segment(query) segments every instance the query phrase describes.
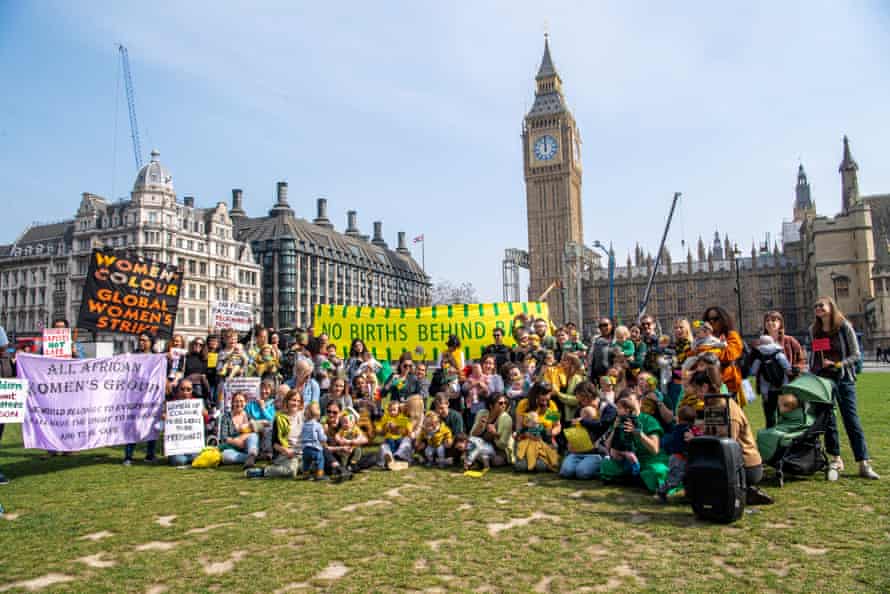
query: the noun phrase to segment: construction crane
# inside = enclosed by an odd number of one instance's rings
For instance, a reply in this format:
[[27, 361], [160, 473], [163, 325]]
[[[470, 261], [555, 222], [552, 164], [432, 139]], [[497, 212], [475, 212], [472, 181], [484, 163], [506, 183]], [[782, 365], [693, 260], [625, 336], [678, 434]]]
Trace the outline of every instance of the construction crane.
[[136, 115], [134, 91], [127, 48], [123, 44], [118, 44], [118, 49], [120, 53], [123, 71], [129, 114], [129, 118], [133, 148], [137, 169], [142, 169], [143, 163], [140, 139]]

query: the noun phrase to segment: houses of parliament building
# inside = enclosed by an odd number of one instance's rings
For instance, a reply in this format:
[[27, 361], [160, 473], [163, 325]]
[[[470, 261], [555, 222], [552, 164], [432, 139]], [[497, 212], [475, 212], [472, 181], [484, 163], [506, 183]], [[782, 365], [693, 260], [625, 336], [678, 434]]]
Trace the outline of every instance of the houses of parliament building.
[[[853, 159], [849, 141], [844, 137], [839, 172], [842, 210], [834, 216], [818, 215], [803, 165], [799, 167], [793, 196], [791, 221], [783, 223], [781, 242], [755, 244], [744, 254], [727, 236], [715, 231], [712, 242], [699, 239], [696, 247], [676, 256], [663, 249], [655, 273], [646, 312], [655, 317], [664, 333], [669, 333], [676, 318], [698, 319], [709, 305], [721, 305], [732, 313], [746, 338], [760, 335], [764, 313], [775, 309], [784, 315], [788, 332], [803, 339], [812, 320], [812, 304], [819, 295], [832, 296], [862, 336], [866, 348], [890, 346], [890, 194], [863, 196], [859, 191], [857, 162]], [[554, 322], [574, 321], [592, 335], [598, 318], [609, 316], [610, 284], [606, 260], [583, 243], [581, 137], [562, 90], [562, 80], [551, 57], [549, 42], [545, 37], [544, 55], [536, 77], [535, 101], [524, 119], [522, 139], [527, 202], [529, 299], [545, 294]], [[638, 245], [633, 255], [615, 265], [614, 252], [610, 253], [613, 264], [614, 318], [628, 324], [635, 321], [656, 258]], [[508, 283], [505, 263], [505, 292]]]

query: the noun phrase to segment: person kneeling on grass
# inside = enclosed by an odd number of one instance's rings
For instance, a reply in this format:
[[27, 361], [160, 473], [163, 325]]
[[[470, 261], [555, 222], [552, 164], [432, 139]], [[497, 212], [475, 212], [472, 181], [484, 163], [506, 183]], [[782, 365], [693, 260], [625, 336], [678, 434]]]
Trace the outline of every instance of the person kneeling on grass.
[[634, 455], [638, 464], [636, 474], [633, 461], [627, 454], [627, 449], [622, 450], [622, 459], [606, 458], [600, 466], [600, 478], [606, 482], [629, 476], [638, 476], [650, 491], [655, 492], [668, 475], [667, 456], [660, 448], [660, 441], [663, 431], [657, 420], [648, 414], [640, 412], [640, 404], [636, 395], [629, 389], [624, 389], [619, 395], [617, 406], [619, 414], [615, 421], [613, 432], [607, 441], [610, 452], [623, 447], [619, 444], [616, 448], [616, 438], [628, 437], [628, 442], [624, 447], [632, 446]]
[[301, 392], [292, 389], [283, 397], [282, 410], [276, 413], [273, 428], [273, 451], [275, 455], [271, 465], [264, 469], [260, 468], [248, 469], [245, 474], [249, 478], [280, 477], [297, 478], [301, 467], [302, 455], [301, 435], [303, 424], [303, 404]]
[[254, 432], [252, 423], [245, 410], [246, 398], [244, 393], [239, 392], [232, 395], [231, 411], [224, 413], [220, 425], [220, 445], [222, 464], [243, 464], [244, 469], [252, 468], [255, 464], [259, 446], [259, 435]]

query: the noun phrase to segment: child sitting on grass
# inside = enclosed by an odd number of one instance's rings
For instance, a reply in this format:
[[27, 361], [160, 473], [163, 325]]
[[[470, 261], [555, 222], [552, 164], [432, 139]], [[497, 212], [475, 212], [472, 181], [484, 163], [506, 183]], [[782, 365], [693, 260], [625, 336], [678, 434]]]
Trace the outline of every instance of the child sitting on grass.
[[470, 470], [477, 462], [481, 464], [483, 469], [489, 469], [495, 453], [494, 447], [489, 443], [479, 437], [472, 436], [468, 437], [466, 434], [460, 433], [455, 436], [452, 447], [462, 454], [464, 470]]
[[335, 437], [336, 450], [335, 455], [341, 466], [351, 473], [357, 470], [356, 465], [362, 456], [362, 447], [368, 443], [368, 438], [357, 425], [358, 413], [349, 407], [343, 413], [340, 418], [340, 428]]
[[312, 402], [304, 412], [304, 422], [300, 439], [303, 451], [303, 457], [302, 468], [304, 475], [310, 476], [316, 480], [329, 480], [324, 473], [324, 454], [323, 449], [327, 439], [325, 432], [319, 421], [321, 415], [318, 403]]
[[682, 487], [685, 475], [688, 447], [687, 432], [691, 432], [692, 436], [702, 435], [702, 429], [695, 425], [697, 413], [694, 407], [686, 405], [679, 408], [677, 415], [677, 423], [669, 434], [665, 435], [662, 441], [662, 445], [666, 453], [670, 455], [668, 467], [669, 471], [664, 483], [657, 488], [656, 495], [659, 501], [667, 502], [668, 496]]
[[412, 428], [412, 424], [409, 418], [404, 413], [399, 402], [394, 400], [389, 402], [386, 412], [377, 424], [376, 433], [384, 439], [380, 447], [380, 465], [385, 468], [389, 468], [391, 463], [397, 458], [404, 461], [409, 461], [411, 457], [411, 445], [409, 435]]
[[628, 421], [633, 424], [635, 430], [639, 427], [638, 420], [639, 410], [634, 397], [630, 395], [619, 399], [616, 405], [618, 415], [613, 432], [609, 440], [609, 457], [613, 460], [621, 463], [625, 471], [629, 471], [632, 476], [638, 476], [640, 472], [640, 466], [633, 439], [633, 434], [628, 432], [624, 425]]
[[430, 467], [435, 463], [442, 467], [448, 464], [446, 457], [446, 449], [452, 445], [452, 435], [450, 430], [441, 420], [438, 414], [429, 411], [424, 418], [422, 429], [415, 442], [415, 449], [423, 455], [425, 466]]

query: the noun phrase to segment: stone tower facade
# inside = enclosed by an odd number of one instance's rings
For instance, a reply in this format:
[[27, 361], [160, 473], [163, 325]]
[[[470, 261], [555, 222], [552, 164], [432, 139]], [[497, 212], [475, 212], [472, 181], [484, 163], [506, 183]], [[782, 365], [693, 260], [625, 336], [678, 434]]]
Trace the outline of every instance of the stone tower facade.
[[[581, 191], [582, 176], [581, 157], [581, 140], [574, 118], [567, 105], [562, 89], [562, 80], [554, 66], [550, 53], [549, 40], [545, 35], [544, 55], [537, 75], [534, 104], [524, 119], [522, 134], [524, 173], [526, 184], [530, 279], [529, 298], [535, 300], [553, 283], [568, 277], [568, 257], [573, 249], [583, 249], [583, 235]], [[572, 306], [573, 291], [563, 288], [551, 291], [547, 297], [551, 318], [558, 323], [563, 322]]]
[[798, 223], [803, 221], [808, 216], [815, 216], [815, 205], [811, 197], [811, 189], [803, 165], [800, 163], [798, 171], [797, 182], [795, 188], [795, 199], [793, 207], [793, 221]]
[[843, 138], [843, 156], [842, 161], [839, 166], [839, 171], [842, 181], [842, 210], [845, 214], [852, 207], [859, 202], [858, 171], [858, 165], [852, 157], [848, 139], [846, 135]]

